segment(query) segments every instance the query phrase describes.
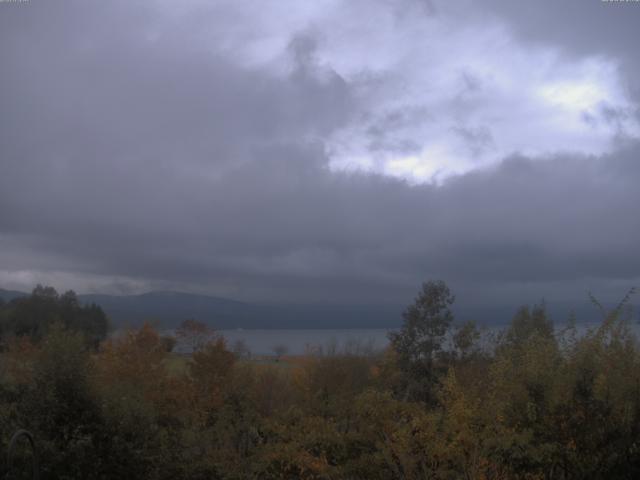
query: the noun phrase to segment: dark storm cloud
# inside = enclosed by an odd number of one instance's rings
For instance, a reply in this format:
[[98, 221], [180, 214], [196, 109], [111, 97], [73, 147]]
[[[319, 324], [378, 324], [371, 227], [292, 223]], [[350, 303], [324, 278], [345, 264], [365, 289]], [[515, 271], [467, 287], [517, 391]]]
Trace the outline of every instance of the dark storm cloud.
[[623, 56], [630, 59], [635, 56], [633, 45], [637, 45], [638, 37], [638, 20], [640, 16], [636, 2], [622, 2], [595, 0], [565, 0], [561, 2], [515, 2], [507, 0], [489, 0], [482, 3], [484, 8], [499, 16], [509, 20], [515, 33], [519, 36], [576, 52], [590, 54], [598, 53]]
[[[206, 18], [166, 19], [156, 9], [129, 2], [31, 2], [26, 7], [0, 10], [0, 52], [3, 68], [0, 93], [0, 271], [8, 281], [60, 278], [81, 291], [86, 278], [99, 289], [114, 284], [118, 290], [164, 286], [226, 294], [250, 299], [396, 302], [410, 298], [420, 281], [430, 277], [446, 278], [462, 290], [480, 296], [483, 289], [535, 284], [540, 296], [564, 290], [568, 284], [584, 286], [636, 281], [640, 275], [637, 246], [640, 242], [639, 142], [627, 138], [606, 155], [550, 154], [542, 158], [513, 155], [495, 166], [449, 178], [444, 183], [411, 185], [402, 180], [365, 172], [339, 172], [331, 169], [326, 137], [368, 114], [355, 79], [347, 79], [316, 55], [324, 38], [312, 28], [293, 32], [283, 51], [288, 69], [283, 72], [269, 63], [246, 65], [211, 39], [210, 30], [217, 25], [209, 10], [198, 11]], [[374, 122], [366, 134], [371, 147], [406, 152], [419, 150], [408, 138], [401, 144], [386, 132], [422, 121], [438, 121], [420, 104], [396, 109]], [[451, 127], [471, 151], [492, 149], [492, 126], [461, 125]], [[627, 113], [611, 110], [601, 115], [610, 122]], [[467, 90], [477, 91], [480, 84], [467, 75]]]

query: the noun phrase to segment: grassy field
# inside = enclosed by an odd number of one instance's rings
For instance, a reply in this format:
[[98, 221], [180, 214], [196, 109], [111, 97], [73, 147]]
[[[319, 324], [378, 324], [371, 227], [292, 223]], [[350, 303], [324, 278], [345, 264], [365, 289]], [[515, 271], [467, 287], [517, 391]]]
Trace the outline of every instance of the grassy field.
[[187, 366], [190, 355], [178, 354], [174, 353], [170, 353], [165, 360], [165, 366], [169, 374], [177, 376], [187, 372]]

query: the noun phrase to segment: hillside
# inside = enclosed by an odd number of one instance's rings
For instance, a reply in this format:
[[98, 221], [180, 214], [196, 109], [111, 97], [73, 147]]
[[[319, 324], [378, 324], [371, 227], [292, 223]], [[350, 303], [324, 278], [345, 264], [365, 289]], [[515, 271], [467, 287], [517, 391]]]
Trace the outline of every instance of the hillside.
[[[221, 329], [242, 328], [389, 328], [397, 326], [400, 321], [401, 306], [320, 305], [316, 304], [294, 305], [279, 304], [275, 305], [255, 304], [210, 296], [168, 291], [155, 291], [137, 295], [82, 294], [77, 296], [83, 304], [95, 303], [102, 307], [115, 327], [124, 326], [137, 326], [146, 321], [168, 328], [178, 325], [183, 319], [194, 318]], [[0, 296], [6, 300], [27, 295], [23, 292], [0, 290]]]
[[22, 297], [28, 295], [27, 293], [18, 291], [9, 290], [1, 289], [0, 287], [0, 299], [4, 300], [6, 302], [14, 298]]
[[[197, 319], [220, 329], [251, 328], [267, 329], [288, 328], [298, 329], [381, 328], [397, 328], [400, 324], [404, 305], [340, 305], [318, 304], [264, 304], [243, 302], [217, 297], [180, 292], [162, 291], [153, 291], [144, 294], [132, 295], [83, 294], [78, 296], [83, 304], [95, 303], [102, 307], [115, 327], [126, 326], [139, 326], [147, 320], [163, 328], [170, 328], [189, 318]], [[482, 325], [504, 325], [510, 320], [520, 305], [516, 304], [483, 306], [460, 303], [453, 308], [458, 321], [474, 320]], [[598, 312], [586, 298], [580, 302], [548, 302], [547, 308], [553, 320], [558, 324], [564, 323], [573, 311], [579, 323], [591, 323], [599, 321]], [[27, 293], [0, 289], [0, 298], [6, 300], [27, 295]]]

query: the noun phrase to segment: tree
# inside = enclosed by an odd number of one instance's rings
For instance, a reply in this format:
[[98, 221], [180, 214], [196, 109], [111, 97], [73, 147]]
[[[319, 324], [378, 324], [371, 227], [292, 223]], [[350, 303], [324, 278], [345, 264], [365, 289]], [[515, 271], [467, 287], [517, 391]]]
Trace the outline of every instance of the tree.
[[246, 343], [244, 339], [237, 339], [234, 343], [233, 348], [233, 352], [238, 359], [247, 358], [251, 358], [251, 352]]
[[403, 314], [403, 326], [399, 332], [390, 332], [389, 338], [396, 351], [408, 362], [422, 361], [428, 364], [432, 363], [436, 355], [442, 348], [442, 344], [453, 320], [453, 315], [449, 307], [453, 304], [455, 298], [443, 281], [430, 281], [423, 283], [421, 291], [413, 304], [408, 307]]
[[181, 345], [187, 348], [190, 353], [196, 352], [201, 350], [210, 342], [215, 338], [215, 331], [206, 324], [193, 319], [187, 319], [182, 322], [180, 326], [176, 329], [175, 334], [178, 341]]
[[273, 351], [276, 357], [276, 362], [279, 362], [280, 358], [285, 355], [286, 355], [288, 351], [288, 347], [286, 345], [282, 344], [277, 344], [272, 347], [272, 351]]
[[228, 387], [233, 371], [233, 367], [236, 360], [235, 355], [226, 348], [224, 337], [218, 337], [216, 340], [208, 343], [200, 349], [194, 352], [188, 364], [189, 373], [197, 393], [199, 410], [205, 419], [209, 418], [214, 410], [222, 406], [225, 392]]
[[177, 339], [173, 336], [169, 335], [165, 335], [165, 336], [160, 337], [160, 341], [164, 349], [167, 353], [171, 353], [175, 347], [177, 343]]
[[407, 308], [403, 314], [403, 325], [399, 332], [390, 332], [389, 337], [392, 346], [397, 354], [398, 366], [405, 375], [405, 396], [418, 397], [415, 399], [428, 400], [432, 395], [432, 387], [435, 382], [435, 362], [441, 350], [444, 341], [453, 321], [453, 314], [450, 308], [455, 298], [444, 281], [425, 281], [419, 294], [412, 305]]
[[457, 355], [460, 360], [466, 359], [477, 353], [479, 349], [478, 343], [481, 337], [481, 334], [474, 321], [468, 321], [456, 329], [455, 333], [453, 335], [453, 345]]
[[14, 299], [3, 309], [4, 313], [0, 317], [0, 329], [6, 334], [13, 334], [17, 336], [28, 336], [35, 341], [39, 341], [45, 336], [52, 325], [59, 323], [67, 329], [82, 333], [87, 344], [96, 348], [100, 342], [106, 338], [109, 326], [107, 317], [101, 308], [94, 304], [85, 306], [81, 305], [75, 293], [71, 290], [59, 296], [54, 288], [38, 285], [30, 296]]
[[512, 346], [520, 346], [526, 343], [535, 335], [539, 336], [545, 339], [554, 339], [554, 329], [553, 322], [549, 319], [544, 302], [536, 306], [535, 304], [530, 310], [529, 306], [522, 306], [516, 313], [512, 320], [510, 325], [505, 334], [504, 342]]
[[18, 405], [18, 414], [22, 424], [28, 426], [37, 439], [43, 472], [47, 478], [91, 478], [86, 475], [97, 464], [96, 451], [91, 441], [92, 435], [101, 424], [99, 405], [90, 386], [92, 371], [90, 354], [85, 345], [85, 339], [81, 333], [67, 330], [58, 322], [50, 327], [35, 356], [32, 382]]

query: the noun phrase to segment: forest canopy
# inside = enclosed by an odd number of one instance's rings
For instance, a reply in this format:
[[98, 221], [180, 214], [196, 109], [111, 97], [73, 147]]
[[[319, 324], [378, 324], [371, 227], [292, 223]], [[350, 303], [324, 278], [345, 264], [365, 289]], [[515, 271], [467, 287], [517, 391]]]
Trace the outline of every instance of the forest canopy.
[[[31, 297], [2, 306], [4, 332], [0, 368], [0, 446], [6, 449], [12, 431], [26, 427], [36, 438], [44, 478], [229, 479], [542, 479], [639, 478], [640, 467], [640, 349], [630, 324], [632, 318], [625, 302], [603, 316], [601, 324], [587, 330], [572, 322], [561, 329], [554, 328], [543, 304], [519, 308], [507, 329], [492, 336], [470, 323], [458, 323], [449, 309], [455, 298], [444, 282], [426, 282], [405, 312], [402, 327], [390, 335], [390, 346], [380, 353], [356, 348], [316, 349], [303, 356], [278, 356], [278, 362], [233, 353], [222, 336], [202, 329], [193, 321], [185, 322], [181, 335], [198, 342], [193, 355], [172, 354], [165, 339], [149, 325], [108, 339], [99, 308], [74, 305], [72, 294], [57, 295], [53, 289], [38, 287]], [[28, 467], [12, 473], [29, 477]], [[88, 339], [101, 339], [97, 349]]]
[[58, 294], [54, 287], [38, 285], [29, 296], [15, 298], [7, 303], [0, 303], [0, 341], [6, 341], [10, 336], [27, 337], [34, 342], [38, 342], [47, 335], [53, 325], [59, 324], [66, 329], [80, 333], [84, 336], [85, 341], [96, 346], [106, 338], [109, 328], [108, 319], [101, 307], [95, 304], [81, 305], [74, 291], [70, 290], [62, 294]]

